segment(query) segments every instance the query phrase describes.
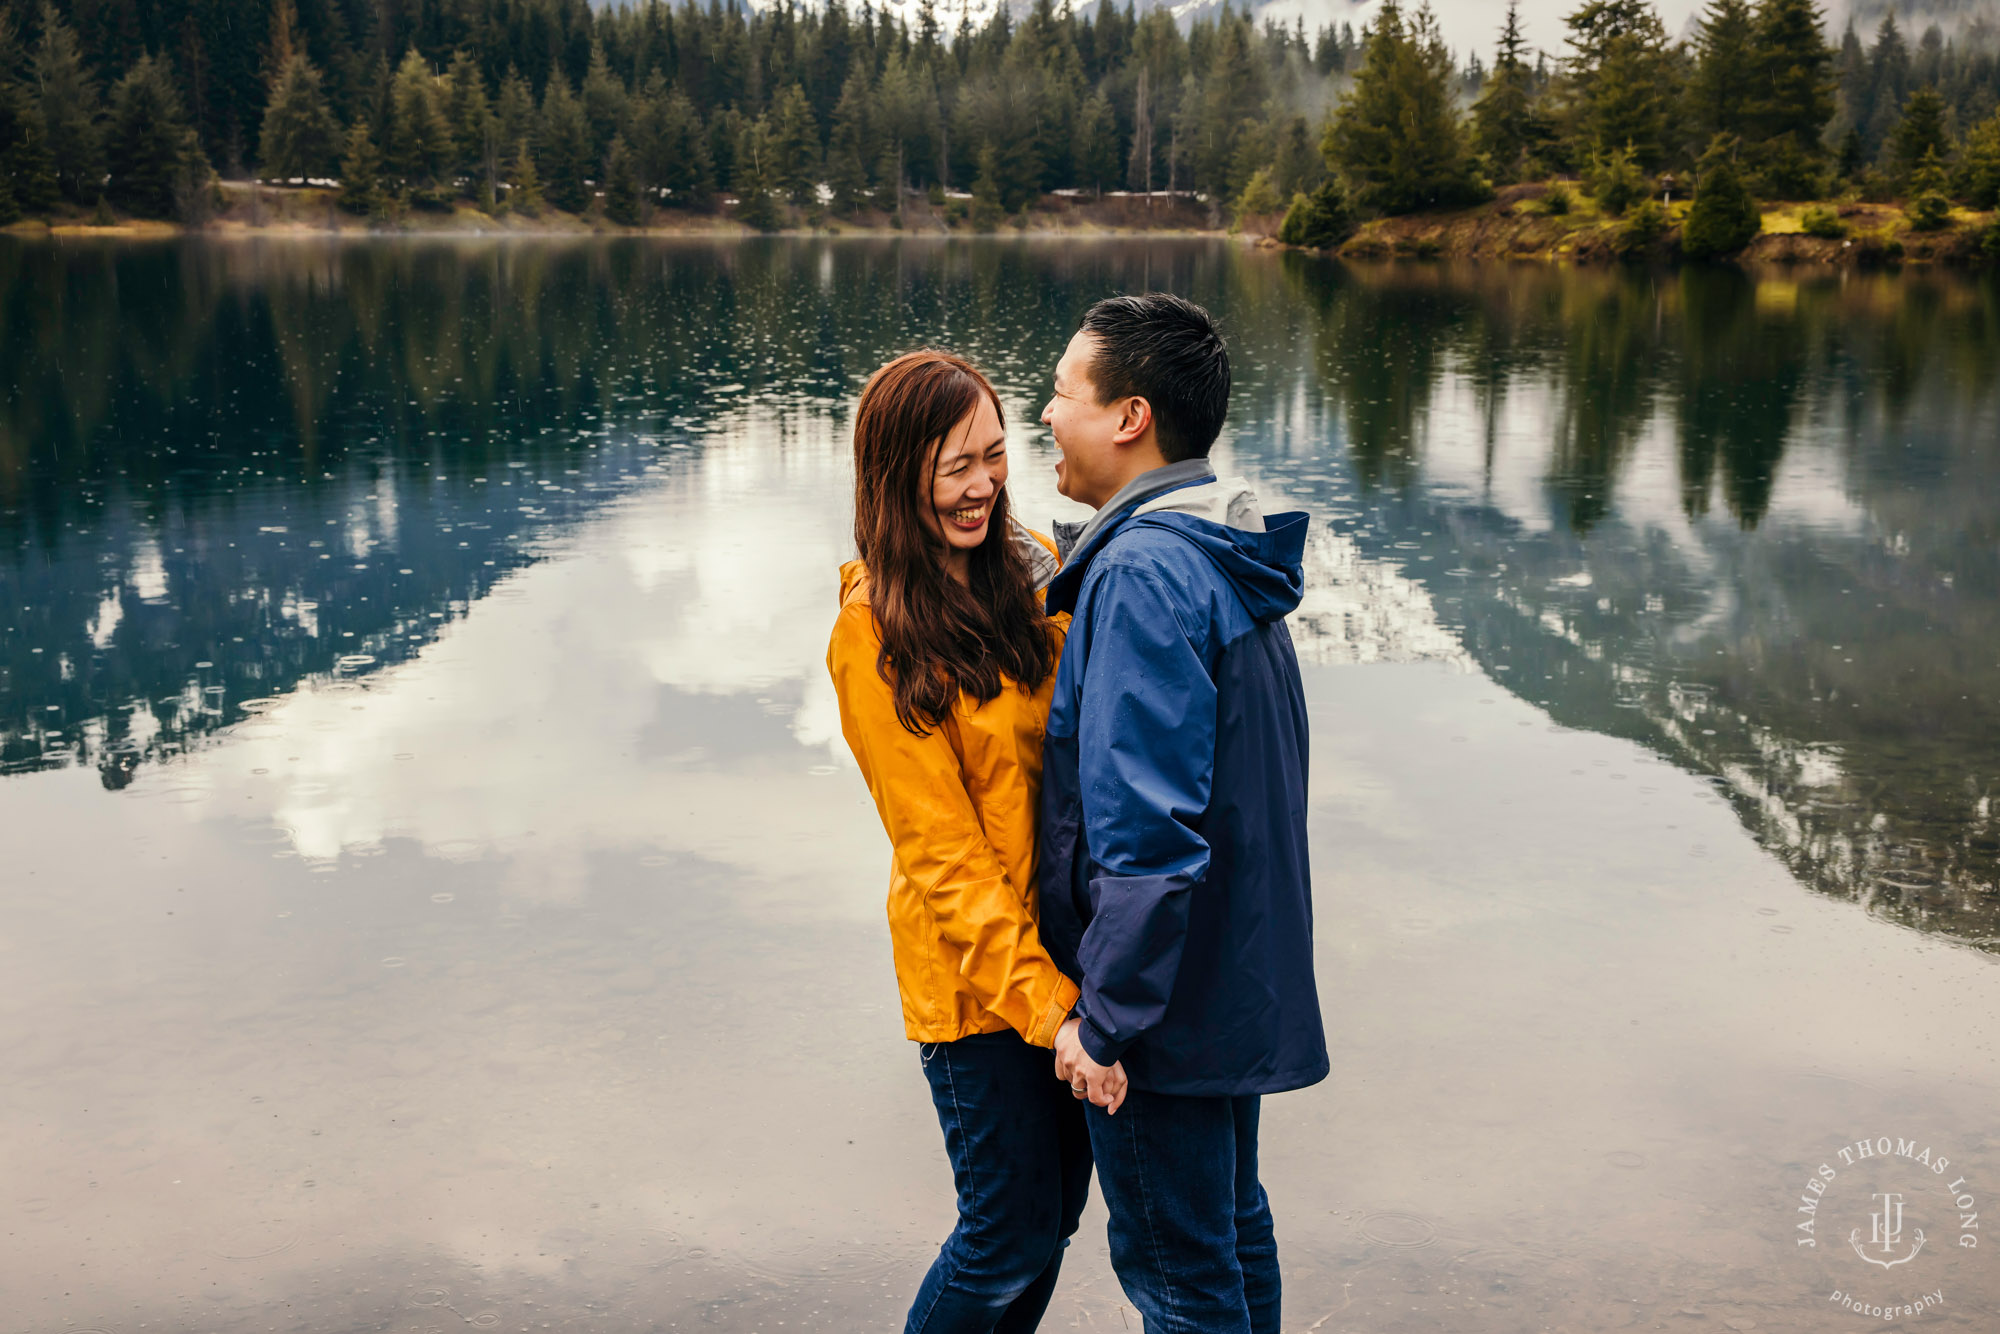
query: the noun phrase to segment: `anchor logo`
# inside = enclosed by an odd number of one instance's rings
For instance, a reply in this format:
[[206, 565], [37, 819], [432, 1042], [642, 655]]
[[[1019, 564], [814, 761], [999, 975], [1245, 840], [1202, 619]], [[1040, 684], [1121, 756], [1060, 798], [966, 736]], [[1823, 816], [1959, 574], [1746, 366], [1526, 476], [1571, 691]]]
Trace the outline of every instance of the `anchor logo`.
[[[1880, 1209], [1872, 1213], [1870, 1247], [1878, 1247], [1885, 1258], [1901, 1244], [1903, 1232], [1903, 1196], [1899, 1193], [1876, 1193], [1872, 1198], [1882, 1203]], [[1850, 1235], [1850, 1243], [1856, 1254], [1867, 1263], [1889, 1269], [1908, 1262], [1922, 1250], [1926, 1237], [1921, 1229], [1914, 1229], [1915, 1240], [1908, 1253], [1895, 1260], [1868, 1255], [1859, 1239], [1860, 1228], [1856, 1227]]]

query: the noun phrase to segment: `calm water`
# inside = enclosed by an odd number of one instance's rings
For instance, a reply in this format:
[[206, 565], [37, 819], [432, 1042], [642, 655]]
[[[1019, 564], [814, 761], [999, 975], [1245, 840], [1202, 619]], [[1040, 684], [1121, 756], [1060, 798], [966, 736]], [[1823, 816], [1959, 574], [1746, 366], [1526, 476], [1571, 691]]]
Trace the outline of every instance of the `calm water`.
[[[1068, 517], [1035, 416], [1076, 313], [1099, 294], [1164, 286], [1210, 304], [1231, 332], [1240, 384], [1217, 463], [1319, 518], [1297, 636], [1314, 713], [1313, 840], [1332, 1079], [1266, 1103], [1267, 1174], [1286, 1251], [1288, 1330], [1471, 1331], [1880, 1328], [1826, 1296], [1943, 1303], [1901, 1323], [1995, 1327], [2000, 1244], [1964, 1222], [2000, 1188], [2000, 825], [2000, 289], [1943, 276], [1789, 278], [1336, 265], [1205, 242], [313, 243], [0, 246], [0, 1330], [891, 1329], [951, 1217], [948, 1168], [912, 1048], [902, 1039], [881, 909], [887, 846], [839, 734], [822, 660], [848, 528], [847, 411], [868, 370], [916, 343], [949, 345], [991, 370], [1011, 413], [1017, 503], [1030, 518]], [[1133, 1330], [1090, 1216], [1046, 1327]], [[1897, 1268], [1862, 1263], [1874, 1193], [1899, 1191], [1928, 1248]], [[1836, 1153], [1884, 1135], [1952, 1159], [1947, 1175]], [[1801, 1189], [1821, 1162], [1838, 1168], [1813, 1251], [1797, 1246]]]

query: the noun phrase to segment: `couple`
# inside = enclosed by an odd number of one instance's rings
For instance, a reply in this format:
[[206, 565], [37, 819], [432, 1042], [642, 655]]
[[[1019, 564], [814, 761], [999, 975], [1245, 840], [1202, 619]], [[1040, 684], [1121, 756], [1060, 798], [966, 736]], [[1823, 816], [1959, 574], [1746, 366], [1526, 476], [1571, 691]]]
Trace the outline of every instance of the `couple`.
[[1264, 516], [1243, 484], [1216, 479], [1206, 456], [1223, 423], [1232, 379], [1226, 349], [1207, 311], [1167, 294], [1100, 300], [1067, 345], [1043, 419], [1057, 442], [1059, 491], [1097, 509], [1090, 522], [1035, 535], [1009, 512], [1003, 411], [992, 387], [972, 365], [941, 351], [915, 352], [884, 365], [863, 389], [855, 420], [857, 561], [846, 564], [829, 658], [844, 729], [894, 847], [888, 914], [907, 1035], [917, 1042], [953, 1169], [960, 1217], [916, 1295], [905, 1334], [1034, 1331], [1051, 1298], [1095, 1168], [1108, 1209], [1111, 1261], [1150, 1334], [1278, 1334], [1281, 1284], [1271, 1214], [1257, 1171], [1259, 1096], [1316, 1083], [1329, 1069], [1313, 975], [1305, 793], [1307, 722], [1297, 662], [1283, 618], [1300, 600], [1306, 515]]

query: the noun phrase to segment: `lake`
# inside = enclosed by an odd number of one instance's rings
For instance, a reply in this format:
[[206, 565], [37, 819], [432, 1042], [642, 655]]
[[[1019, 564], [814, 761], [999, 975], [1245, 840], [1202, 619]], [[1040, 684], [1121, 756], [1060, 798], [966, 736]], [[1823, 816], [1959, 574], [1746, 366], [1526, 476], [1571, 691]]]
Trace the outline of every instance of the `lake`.
[[[864, 376], [900, 350], [937, 343], [987, 368], [1006, 402], [1018, 513], [1070, 519], [1037, 416], [1081, 308], [1103, 294], [1165, 287], [1211, 306], [1231, 341], [1238, 383], [1216, 464], [1313, 519], [1306, 600], [1292, 621], [1310, 697], [1317, 952], [1334, 1072], [1322, 1086], [1266, 1100], [1264, 1154], [1286, 1270], [1290, 1331], [1817, 1330], [2000, 1320], [2000, 1256], [1977, 1220], [2000, 1176], [2000, 284], [1949, 275], [1352, 266], [1206, 239], [0, 242], [0, 1331], [893, 1329], [954, 1213], [941, 1137], [898, 1008], [883, 912], [888, 845], [840, 735], [823, 659], [851, 524], [848, 418]], [[1109, 1269], [1093, 1204], [1044, 1328], [1138, 1329]], [[1851, 1307], [1924, 1306], [1894, 1322]]]

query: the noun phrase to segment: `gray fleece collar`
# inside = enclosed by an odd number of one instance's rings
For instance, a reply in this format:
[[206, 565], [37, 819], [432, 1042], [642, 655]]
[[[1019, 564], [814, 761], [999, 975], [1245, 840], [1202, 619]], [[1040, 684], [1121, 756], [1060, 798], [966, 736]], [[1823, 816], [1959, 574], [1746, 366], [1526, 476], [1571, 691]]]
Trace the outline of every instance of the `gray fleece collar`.
[[1215, 472], [1206, 456], [1169, 464], [1143, 473], [1128, 482], [1088, 520], [1080, 523], [1053, 522], [1051, 527], [1060, 557], [1065, 562], [1101, 529], [1128, 509], [1183, 486], [1215, 480]]

